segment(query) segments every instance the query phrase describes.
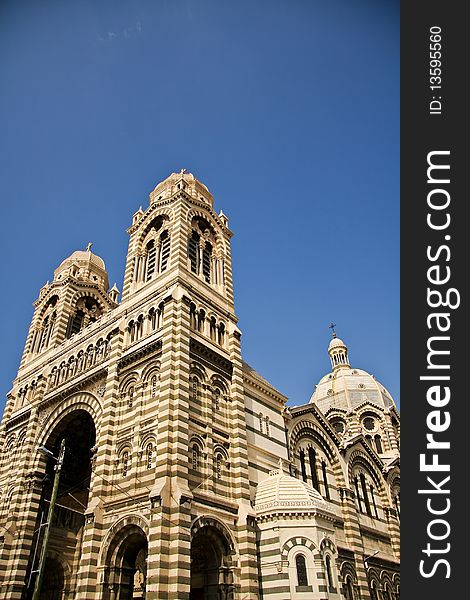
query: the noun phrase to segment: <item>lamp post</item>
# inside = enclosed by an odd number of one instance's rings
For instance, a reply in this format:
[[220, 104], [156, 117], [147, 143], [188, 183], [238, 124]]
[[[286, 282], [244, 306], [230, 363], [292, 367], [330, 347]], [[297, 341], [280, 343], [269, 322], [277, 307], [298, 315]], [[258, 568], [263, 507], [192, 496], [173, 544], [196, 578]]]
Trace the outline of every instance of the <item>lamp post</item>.
[[39, 600], [40, 591], [43, 578], [48, 544], [57, 495], [61, 469], [62, 467], [65, 451], [65, 439], [62, 439], [58, 458], [56, 458], [52, 452], [43, 446], [38, 449], [38, 451], [56, 460], [55, 470], [55, 474], [52, 493], [49, 508], [43, 542], [40, 556], [39, 563], [32, 600]]

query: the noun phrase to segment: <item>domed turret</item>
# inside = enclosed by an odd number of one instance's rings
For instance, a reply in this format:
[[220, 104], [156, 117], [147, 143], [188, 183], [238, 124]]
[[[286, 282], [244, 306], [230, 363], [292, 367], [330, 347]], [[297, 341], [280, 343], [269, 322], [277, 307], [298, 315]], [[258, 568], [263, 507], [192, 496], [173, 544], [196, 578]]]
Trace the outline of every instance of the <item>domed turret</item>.
[[54, 272], [54, 281], [60, 281], [64, 279], [68, 276], [72, 276], [76, 279], [96, 284], [103, 288], [107, 291], [109, 287], [107, 271], [103, 259], [95, 254], [91, 252], [91, 242], [84, 251], [78, 250], [73, 252], [70, 256], [63, 260], [59, 266]]

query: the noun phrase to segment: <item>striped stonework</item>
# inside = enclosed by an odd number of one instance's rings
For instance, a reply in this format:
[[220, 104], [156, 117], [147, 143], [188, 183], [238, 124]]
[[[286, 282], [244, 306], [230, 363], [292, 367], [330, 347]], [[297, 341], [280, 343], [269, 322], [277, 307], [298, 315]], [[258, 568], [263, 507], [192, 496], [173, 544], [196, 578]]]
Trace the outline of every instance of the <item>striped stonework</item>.
[[43, 591], [66, 600], [262, 600], [331, 600], [371, 598], [370, 590], [388, 590], [390, 600], [397, 600], [399, 588], [399, 415], [387, 391], [367, 374], [350, 366], [346, 345], [340, 340], [332, 341], [329, 350], [333, 371], [322, 379], [310, 403], [289, 408], [286, 398], [242, 359], [241, 335], [235, 310], [228, 217], [214, 210], [214, 200], [207, 187], [183, 169], [158, 184], [150, 194], [148, 206], [135, 212], [131, 220], [121, 302], [115, 285], [110, 289], [104, 261], [88, 248], [75, 251], [55, 269], [53, 277], [39, 292], [19, 369], [10, 391], [0, 428], [0, 599], [27, 600], [32, 596], [60, 445], [65, 440], [65, 452], [44, 570]]

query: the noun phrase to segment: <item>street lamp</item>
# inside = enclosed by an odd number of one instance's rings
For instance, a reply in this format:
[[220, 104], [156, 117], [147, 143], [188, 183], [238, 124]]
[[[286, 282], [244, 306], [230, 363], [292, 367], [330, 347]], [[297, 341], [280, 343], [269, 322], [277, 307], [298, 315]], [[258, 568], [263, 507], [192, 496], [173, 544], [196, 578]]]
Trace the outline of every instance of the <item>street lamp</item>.
[[54, 459], [57, 462], [54, 468], [55, 474], [52, 493], [50, 501], [49, 508], [43, 542], [39, 562], [32, 600], [39, 600], [40, 591], [44, 574], [44, 570], [48, 544], [58, 490], [61, 469], [63, 464], [65, 449], [65, 439], [63, 439], [60, 446], [59, 456], [57, 457], [49, 450], [44, 445], [38, 448], [39, 452]]
[[364, 558], [364, 563], [367, 570], [368, 567], [367, 560], [375, 556], [379, 553], [379, 550], [376, 550], [374, 553]]

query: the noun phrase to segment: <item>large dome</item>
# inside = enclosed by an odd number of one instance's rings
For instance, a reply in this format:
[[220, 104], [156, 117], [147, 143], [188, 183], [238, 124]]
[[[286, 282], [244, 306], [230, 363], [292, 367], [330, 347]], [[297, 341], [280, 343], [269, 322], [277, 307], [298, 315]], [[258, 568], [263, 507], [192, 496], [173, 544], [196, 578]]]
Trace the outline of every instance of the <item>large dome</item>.
[[369, 402], [382, 408], [386, 408], [394, 405], [394, 402], [390, 394], [384, 386], [376, 380], [374, 376], [361, 369], [349, 367], [334, 370], [326, 375], [319, 381], [311, 398], [309, 403], [316, 403], [324, 413], [331, 407], [339, 408], [348, 411], [355, 409], [364, 402]]
[[332, 371], [324, 376], [317, 385], [309, 403], [315, 403], [324, 413], [334, 407], [348, 412], [355, 409], [365, 402], [369, 402], [381, 408], [387, 408], [394, 405], [394, 401], [385, 387], [376, 380], [374, 376], [361, 369], [351, 367], [348, 356], [348, 348], [344, 342], [333, 334], [333, 338], [330, 342], [328, 349], [332, 367]]
[[59, 267], [65, 264], [69, 264], [69, 262], [90, 263], [98, 267], [104, 271], [106, 270], [105, 264], [102, 258], [95, 254], [90, 251], [84, 251], [78, 250], [73, 252], [70, 256], [63, 261]]

